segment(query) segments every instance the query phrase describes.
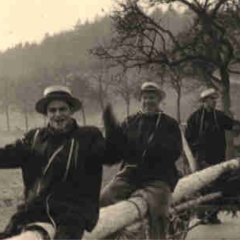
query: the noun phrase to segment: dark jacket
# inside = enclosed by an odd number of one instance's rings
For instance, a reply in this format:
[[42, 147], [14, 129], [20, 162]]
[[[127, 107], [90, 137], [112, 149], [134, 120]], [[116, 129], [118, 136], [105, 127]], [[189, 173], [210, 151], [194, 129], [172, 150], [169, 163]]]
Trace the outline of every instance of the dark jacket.
[[57, 238], [61, 238], [61, 231], [67, 228], [69, 233], [69, 238], [74, 238], [77, 234], [79, 228], [83, 228], [89, 231], [93, 229], [98, 219], [99, 209], [99, 198], [102, 174], [102, 161], [104, 158], [105, 144], [104, 139], [100, 131], [94, 127], [81, 127], [74, 123], [66, 134], [55, 134], [49, 127], [32, 130], [26, 134], [22, 140], [18, 140], [15, 144], [9, 145], [4, 148], [0, 149], [0, 168], [21, 168], [25, 187], [25, 202], [18, 210], [11, 220], [10, 224], [6, 230], [13, 235], [19, 233], [23, 227], [29, 223], [40, 221], [45, 222], [50, 222], [57, 225]]
[[169, 187], [173, 190], [178, 180], [178, 176], [175, 164], [181, 153], [182, 149], [181, 134], [178, 124], [174, 119], [163, 113], [158, 113], [153, 116], [148, 116], [139, 111], [137, 114], [132, 115], [125, 120], [122, 125], [114, 128], [112, 124], [107, 124], [106, 129], [106, 138], [108, 145], [112, 145], [112, 149], [115, 149], [115, 156], [124, 161], [123, 162], [122, 167], [123, 171], [118, 173], [118, 177], [123, 177], [139, 183], [143, 181], [156, 180], [160, 180], [168, 184]]
[[225, 130], [232, 130], [233, 126], [236, 121], [227, 116], [223, 112], [216, 110], [208, 111], [203, 107], [201, 107], [191, 115], [187, 121], [187, 125], [185, 133], [186, 138], [193, 153], [197, 157], [199, 161], [204, 161], [209, 164], [216, 164], [221, 162], [225, 160], [226, 141], [225, 140]]

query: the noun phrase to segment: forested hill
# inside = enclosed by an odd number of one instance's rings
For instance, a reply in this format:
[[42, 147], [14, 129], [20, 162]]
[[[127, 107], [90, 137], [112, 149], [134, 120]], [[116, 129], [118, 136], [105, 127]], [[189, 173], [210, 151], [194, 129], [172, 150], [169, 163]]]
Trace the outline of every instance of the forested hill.
[[[119, 111], [121, 116], [129, 112], [133, 111], [136, 106], [136, 90], [140, 82], [145, 79], [150, 80], [152, 75], [148, 73], [132, 73], [117, 80], [113, 77], [114, 73], [110, 70], [106, 69], [105, 65], [89, 54], [89, 50], [101, 42], [107, 41], [114, 32], [111, 26], [111, 20], [107, 15], [105, 17], [96, 17], [94, 21], [82, 23], [78, 21], [72, 29], [60, 32], [53, 35], [46, 34], [42, 42], [38, 43], [21, 43], [0, 53], [0, 110], [2, 114], [0, 120], [0, 129], [11, 129], [18, 128], [25, 129], [43, 123], [42, 117], [33, 115], [35, 101], [41, 96], [43, 88], [50, 84], [67, 84], [73, 89], [73, 93], [83, 101], [85, 117], [87, 123], [93, 123], [96, 117], [96, 123], [100, 125], [100, 113], [105, 102], [110, 101], [119, 107]], [[163, 20], [165, 25], [177, 32], [182, 28], [189, 19], [189, 15], [185, 13], [180, 14], [172, 9], [164, 12], [158, 9], [151, 14], [155, 17], [164, 16]], [[170, 90], [168, 99], [163, 107], [174, 116], [175, 106], [174, 92]], [[193, 101], [183, 100], [183, 104], [188, 103], [192, 105]], [[79, 113], [78, 119], [82, 121], [82, 113]], [[183, 113], [184, 117], [189, 113]]]

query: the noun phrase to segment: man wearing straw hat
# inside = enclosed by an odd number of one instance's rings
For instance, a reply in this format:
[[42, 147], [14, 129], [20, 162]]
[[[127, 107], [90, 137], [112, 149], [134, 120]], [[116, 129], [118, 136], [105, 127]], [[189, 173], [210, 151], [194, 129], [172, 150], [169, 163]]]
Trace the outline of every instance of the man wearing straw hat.
[[21, 139], [12, 144], [0, 149], [0, 168], [21, 168], [25, 187], [24, 192], [24, 202], [18, 209], [17, 213], [14, 214], [5, 230], [0, 236], [1, 239], [9, 238], [14, 239], [35, 239], [38, 237], [41, 239], [80, 239], [84, 230], [91, 231], [95, 225], [98, 219], [99, 209], [99, 195], [101, 183], [102, 171], [102, 161], [105, 149], [104, 145], [105, 141], [100, 131], [95, 127], [80, 127], [75, 120], [72, 115], [81, 108], [81, 103], [77, 98], [73, 97], [69, 88], [65, 86], [51, 86], [45, 89], [43, 98], [37, 101], [35, 108], [37, 112], [46, 116], [48, 120], [48, 125], [42, 128], [31, 130]]
[[[193, 113], [191, 115], [187, 121], [187, 125], [185, 135], [191, 149], [193, 153], [196, 158], [198, 166], [198, 171], [212, 165], [225, 161], [226, 142], [225, 137], [225, 130], [240, 130], [240, 125], [238, 121], [234, 120], [223, 113], [222, 111], [216, 110], [216, 106], [217, 100], [219, 96], [218, 92], [213, 88], [209, 88], [201, 92], [200, 99], [202, 106]], [[217, 224], [221, 223], [217, 216], [218, 211], [212, 211], [212, 214], [207, 212], [200, 213], [198, 217], [206, 224], [208, 223]]]
[[150, 239], [165, 239], [168, 225], [167, 217], [171, 198], [171, 194], [178, 180], [178, 175], [175, 166], [175, 162], [179, 157], [182, 150], [181, 135], [177, 121], [165, 114], [160, 110], [159, 105], [165, 97], [165, 93], [155, 82], [146, 82], [141, 85], [140, 97], [141, 110], [127, 118], [121, 125], [117, 123], [112, 112], [112, 108], [109, 106], [105, 109], [104, 116], [104, 121], [108, 146], [112, 145], [112, 147], [115, 151], [115, 157], [122, 161], [121, 168], [110, 184], [105, 187], [102, 192], [100, 201], [102, 207], [110, 205], [122, 200], [128, 199], [132, 196], [140, 196], [144, 198], [148, 204], [149, 208], [150, 232], [149, 231]]

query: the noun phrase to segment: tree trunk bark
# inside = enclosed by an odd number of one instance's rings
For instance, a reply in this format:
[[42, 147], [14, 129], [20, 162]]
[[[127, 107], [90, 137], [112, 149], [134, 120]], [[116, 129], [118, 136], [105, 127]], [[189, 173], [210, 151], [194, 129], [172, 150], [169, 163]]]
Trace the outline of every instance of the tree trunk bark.
[[99, 100], [100, 106], [102, 111], [104, 111], [104, 101], [103, 92], [102, 79], [98, 79], [99, 85]]
[[90, 233], [85, 232], [83, 239], [105, 239], [110, 235], [116, 232], [125, 227], [130, 225], [138, 220], [139, 220], [140, 215], [143, 217], [146, 215], [147, 211], [147, 204], [145, 200], [143, 198], [139, 197], [134, 197], [136, 198], [131, 198], [131, 201], [122, 201], [118, 203], [101, 209], [100, 216], [99, 220], [98, 221], [97, 227], [95, 227], [93, 231]]
[[170, 214], [178, 214], [185, 211], [185, 210], [190, 209], [196, 208], [198, 206], [204, 203], [206, 203], [221, 197], [222, 195], [222, 193], [220, 192], [213, 192], [215, 193], [210, 193], [203, 196], [200, 196], [199, 198], [187, 201], [178, 205], [173, 208], [170, 209]]
[[[239, 171], [240, 167], [240, 159], [233, 159], [233, 160], [215, 165], [203, 170], [187, 176], [181, 179], [177, 185], [173, 195], [173, 204], [170, 210], [171, 213], [184, 211], [185, 209], [198, 204], [205, 203], [216, 198], [221, 197], [221, 192], [211, 193], [197, 199], [191, 200], [192, 195], [202, 188], [207, 186], [213, 183], [217, 180], [224, 174], [231, 173], [234, 171]], [[85, 240], [90, 239], [105, 239], [107, 238], [116, 232], [135, 223], [144, 219], [147, 213], [148, 207], [147, 202], [141, 197], [135, 197], [128, 200], [122, 201], [120, 202], [101, 209], [99, 219], [97, 225], [91, 233], [85, 231], [83, 238], [81, 238]], [[185, 203], [181, 202], [185, 199]]]
[[[222, 108], [226, 115], [227, 115], [232, 118], [233, 118], [233, 114], [231, 111], [231, 104], [230, 87], [230, 83], [229, 74], [227, 70], [223, 69], [219, 72], [221, 72], [221, 79], [223, 84], [223, 88], [221, 96], [221, 102]], [[226, 159], [230, 159], [234, 157], [235, 155], [234, 144], [234, 140], [233, 133], [231, 132], [226, 132], [226, 141], [227, 145], [226, 152]]]
[[198, 165], [196, 160], [194, 156], [184, 135], [184, 131], [182, 125], [181, 127], [181, 134], [183, 146], [183, 151], [185, 155], [189, 165], [190, 169], [192, 173], [196, 172], [198, 169]]
[[185, 177], [180, 179], [178, 182], [173, 194], [173, 204], [177, 204], [190, 197], [193, 194], [197, 192], [204, 187], [208, 186], [213, 183], [218, 179], [219, 179], [222, 174], [229, 174], [235, 171], [240, 169], [240, 160], [238, 159], [234, 159], [221, 163], [215, 165], [196, 172]]
[[26, 110], [24, 112], [25, 124], [25, 128], [27, 132], [29, 128], [28, 119], [28, 114]]
[[221, 72], [221, 79], [223, 84], [223, 88], [221, 98], [223, 109], [223, 110], [227, 115], [232, 116], [231, 107], [230, 89], [230, 83], [229, 74], [226, 69], [222, 69]]
[[127, 118], [130, 114], [130, 99], [129, 95], [126, 99], [126, 108]]
[[181, 123], [181, 89], [179, 89], [179, 91], [177, 93], [177, 119], [178, 123]]
[[10, 131], [10, 123], [9, 110], [9, 106], [6, 106], [5, 109], [6, 119], [7, 127], [7, 131]]
[[[190, 206], [194, 206], [197, 204], [205, 203], [216, 198], [221, 197], [221, 192], [214, 193], [206, 195], [196, 200], [196, 199], [190, 200], [193, 198], [193, 194], [205, 187], [213, 183], [217, 180], [224, 174], [231, 173], [234, 171], [239, 171], [240, 167], [240, 160], [236, 159], [212, 166], [208, 168], [182, 178], [178, 183], [174, 191], [173, 196], [173, 203], [172, 207], [170, 211], [174, 212], [175, 206], [178, 213], [182, 211]], [[132, 198], [130, 201], [126, 200], [110, 206], [101, 209], [100, 216], [99, 220], [97, 225], [91, 233], [85, 233], [82, 239], [105, 239], [112, 234], [136, 222], [143, 219], [146, 215], [147, 211], [147, 205], [144, 199], [140, 197]]]
[[86, 118], [84, 105], [82, 104], [81, 112], [82, 112], [83, 125], [86, 125]]
[[99, 98], [100, 102], [99, 100], [101, 110], [102, 110], [103, 113], [104, 109], [104, 103], [103, 98], [99, 96]]

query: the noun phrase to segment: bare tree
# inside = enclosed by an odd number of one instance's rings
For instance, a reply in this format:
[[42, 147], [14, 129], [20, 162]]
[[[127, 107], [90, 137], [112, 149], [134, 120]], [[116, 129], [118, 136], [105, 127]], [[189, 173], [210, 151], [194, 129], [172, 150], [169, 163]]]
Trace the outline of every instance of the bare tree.
[[[119, 8], [114, 11], [112, 15], [112, 19], [114, 30], [110, 44], [98, 46], [91, 51], [101, 58], [114, 60], [116, 64], [120, 64], [127, 68], [148, 66], [152, 64], [165, 65], [170, 67], [174, 67], [183, 64], [191, 65], [191, 67], [197, 73], [204, 74], [206, 83], [213, 85], [219, 89], [222, 93], [223, 108], [229, 115], [231, 104], [229, 90], [230, 86], [229, 81], [229, 75], [231, 66], [239, 62], [239, 28], [237, 25], [239, 22], [239, 1], [229, 0], [210, 1], [206, 0], [202, 1], [198, 0], [193, 1], [187, 0], [149, 0], [147, 5], [142, 5], [140, 0], [127, 0], [119, 4]], [[186, 8], [191, 14], [191, 18], [183, 31], [174, 33], [162, 24], [162, 19], [156, 20], [146, 11], [151, 7], [163, 4], [171, 4], [175, 3], [179, 4]]]
[[[145, 1], [137, 0], [126, 0], [123, 2], [119, 3], [119, 7], [112, 13], [112, 20], [114, 31], [109, 44], [100, 45], [93, 49], [92, 53], [103, 59], [108, 59], [127, 68], [148, 66], [154, 64], [161, 66], [165, 65], [172, 68], [181, 65], [185, 64], [191, 67], [192, 71], [201, 76], [206, 84], [216, 87], [221, 93], [222, 107], [226, 114], [231, 115], [230, 80], [230, 74], [235, 66], [240, 63], [240, 49], [239, 42], [240, 30], [239, 26], [240, 22], [240, 4], [239, 0], [152, 0]], [[164, 5], [178, 4], [183, 7], [190, 13], [191, 17], [186, 26], [182, 31], [175, 33], [164, 25], [162, 19], [153, 18], [149, 13], [148, 9]], [[233, 146], [233, 141], [230, 137], [228, 141], [228, 146]], [[228, 157], [231, 157], [231, 152], [235, 152], [230, 148], [228, 152]]]
[[10, 107], [14, 100], [13, 101], [14, 91], [14, 82], [10, 79], [7, 77], [2, 77], [0, 80], [1, 87], [0, 88], [0, 94], [1, 98], [0, 100], [1, 102], [0, 107], [3, 111], [4, 112], [6, 117], [6, 121], [7, 131], [10, 131]]
[[90, 64], [90, 72], [84, 74], [88, 76], [89, 81], [91, 85], [91, 89], [96, 96], [94, 99], [98, 102], [102, 111], [104, 110], [105, 104], [111, 98], [110, 94], [110, 90], [113, 85], [113, 81], [114, 71], [112, 68], [111, 71], [107, 63], [103, 61], [95, 61]]
[[85, 105], [85, 101], [86, 103], [87, 99], [91, 99], [91, 95], [92, 93], [90, 85], [86, 78], [88, 78], [82, 72], [78, 71], [74, 72], [72, 72], [64, 76], [65, 82], [65, 84], [71, 86], [72, 91], [73, 89], [73, 94], [81, 99], [82, 105], [81, 109], [83, 124], [85, 125], [87, 121], [86, 116]]
[[121, 96], [121, 97], [124, 101], [126, 105], [126, 115], [129, 116], [130, 114], [131, 99], [134, 97], [136, 91], [136, 87], [130, 79], [126, 72], [122, 72], [122, 73], [117, 74], [114, 76], [113, 77], [113, 82], [115, 86], [114, 91], [117, 94]]

